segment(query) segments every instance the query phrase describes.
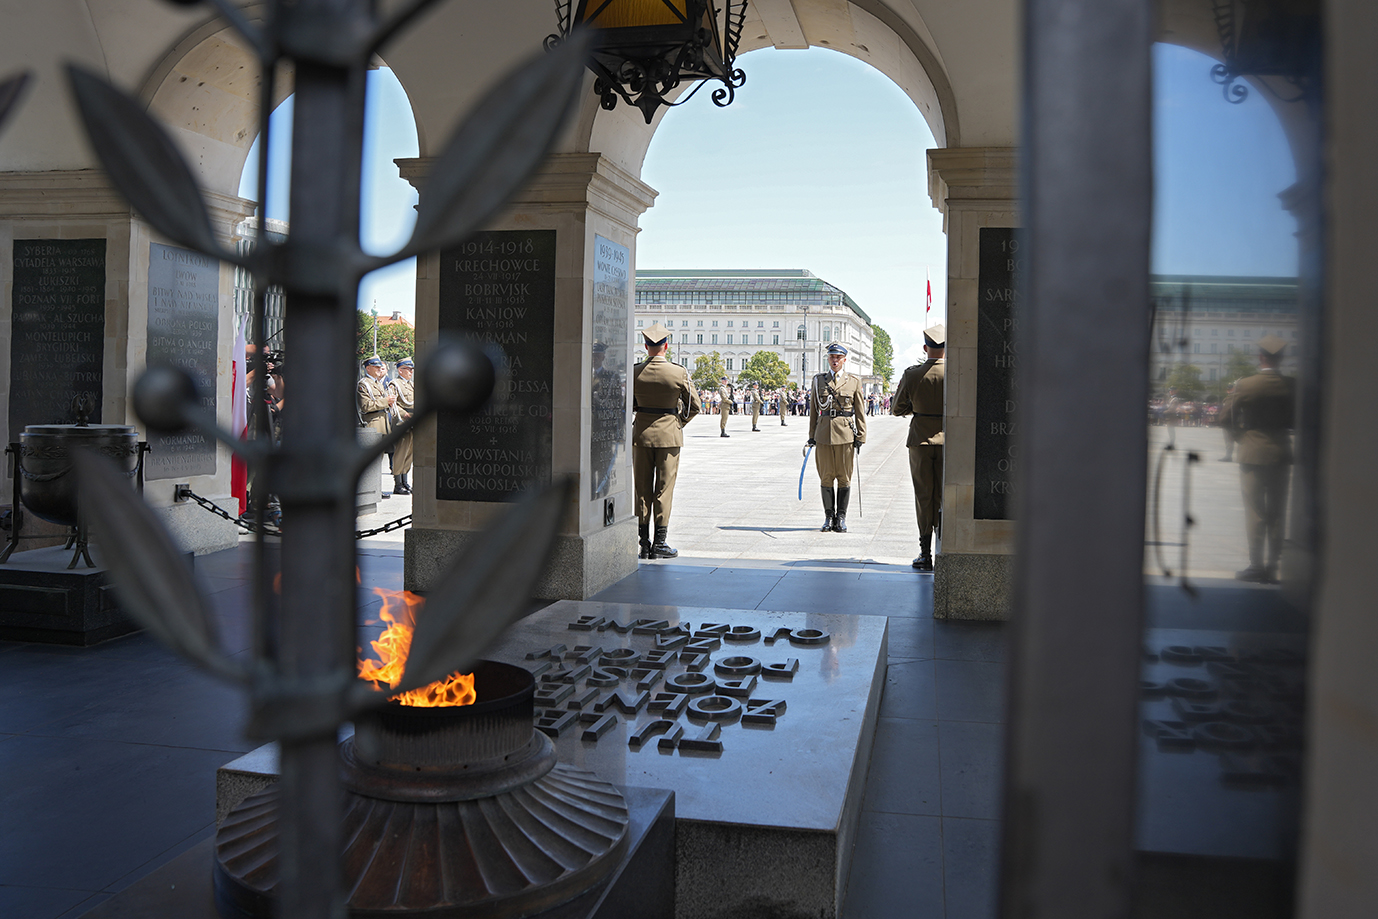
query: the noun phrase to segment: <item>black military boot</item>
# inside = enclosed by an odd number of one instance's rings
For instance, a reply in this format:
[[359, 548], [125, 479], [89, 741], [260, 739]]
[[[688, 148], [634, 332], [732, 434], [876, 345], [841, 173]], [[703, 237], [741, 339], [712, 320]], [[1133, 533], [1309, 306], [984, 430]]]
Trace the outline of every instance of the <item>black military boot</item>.
[[655, 557], [652, 554], [652, 545], [650, 537], [650, 520], [638, 521], [639, 544], [640, 546], [639, 559], [650, 559]]
[[931, 553], [931, 546], [932, 534], [920, 535], [920, 555], [912, 563], [912, 567], [920, 571], [933, 571], [933, 561]]
[[677, 557], [678, 553], [675, 549], [669, 546], [666, 542], [668, 526], [657, 526], [655, 529], [655, 540], [651, 550], [651, 558], [672, 558]]
[[825, 520], [820, 528], [820, 532], [829, 532], [833, 531], [836, 517], [836, 511], [834, 491], [832, 486], [825, 484], [822, 488], [822, 496], [823, 506], [825, 513]]
[[846, 517], [850, 495], [850, 486], [838, 486], [836, 498], [836, 514], [832, 531], [842, 533], [847, 532]]
[[393, 475], [394, 483], [393, 493], [399, 495], [405, 495], [410, 492], [405, 483], [405, 477], [399, 474]]

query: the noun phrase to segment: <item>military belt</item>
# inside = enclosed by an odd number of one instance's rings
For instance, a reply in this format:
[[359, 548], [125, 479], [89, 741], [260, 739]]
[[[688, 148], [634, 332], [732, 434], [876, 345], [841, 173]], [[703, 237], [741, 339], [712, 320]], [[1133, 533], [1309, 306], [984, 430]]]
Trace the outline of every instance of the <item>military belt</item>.
[[654, 415], [672, 415], [680, 413], [677, 408], [652, 408], [636, 407], [635, 412]]
[[855, 413], [850, 410], [843, 411], [835, 410], [829, 410], [825, 413], [830, 417], [852, 417]]

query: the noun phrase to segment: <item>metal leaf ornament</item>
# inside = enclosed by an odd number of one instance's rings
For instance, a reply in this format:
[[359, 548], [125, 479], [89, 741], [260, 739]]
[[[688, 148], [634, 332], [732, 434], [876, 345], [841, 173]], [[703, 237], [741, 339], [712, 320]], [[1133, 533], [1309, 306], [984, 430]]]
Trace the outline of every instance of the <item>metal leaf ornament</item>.
[[219, 648], [208, 599], [201, 591], [174, 540], [149, 508], [108, 460], [88, 451], [78, 451], [73, 458], [83, 493], [82, 512], [90, 523], [112, 576], [113, 585], [123, 605], [137, 621], [170, 649], [217, 675], [243, 683], [248, 677], [247, 671]]
[[450, 570], [430, 594], [419, 613], [405, 671], [397, 692], [418, 688], [467, 668], [524, 612], [533, 583], [547, 564], [562, 513], [573, 495], [573, 481], [563, 479], [519, 503], [494, 524], [476, 536], [454, 562]]
[[503, 77], [456, 130], [433, 165], [422, 196], [413, 237], [401, 251], [379, 263], [396, 261], [462, 241], [507, 203], [512, 194], [522, 186], [550, 150], [574, 107], [573, 103], [582, 83], [585, 61], [592, 46], [593, 30], [577, 33], [551, 53], [540, 53]]
[[202, 195], [189, 168], [175, 144], [138, 102], [92, 73], [72, 64], [67, 69], [76, 102], [92, 147], [115, 186], [159, 233], [176, 243], [236, 264], [242, 261], [216, 243]]

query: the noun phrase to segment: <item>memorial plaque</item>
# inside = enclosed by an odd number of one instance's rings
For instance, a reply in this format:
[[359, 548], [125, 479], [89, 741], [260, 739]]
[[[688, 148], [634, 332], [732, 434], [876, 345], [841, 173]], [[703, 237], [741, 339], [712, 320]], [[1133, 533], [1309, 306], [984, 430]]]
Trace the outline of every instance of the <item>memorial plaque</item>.
[[[219, 283], [220, 261], [193, 251], [152, 243], [149, 257], [148, 328], [147, 365], [172, 365], [189, 372], [196, 381], [203, 407], [214, 415], [216, 404], [218, 353]], [[147, 479], [168, 479], [216, 473], [216, 444], [213, 438], [199, 432], [189, 431], [174, 435], [157, 435], [150, 438], [151, 450], [145, 465]]]
[[437, 470], [436, 497], [441, 500], [506, 501], [550, 482], [552, 470], [552, 411], [556, 234], [554, 230], [482, 231], [457, 248], [441, 252], [439, 331], [465, 335], [498, 346], [505, 356], [504, 388], [481, 413], [466, 417], [441, 412], [437, 420]]
[[13, 241], [12, 336], [10, 365], [9, 438], [13, 443], [28, 425], [76, 423], [71, 404], [75, 395], [88, 395], [93, 409], [88, 421], [97, 423], [101, 421], [105, 319], [105, 238], [95, 239], [17, 239]]
[[591, 499], [596, 499], [618, 489], [620, 472], [626, 464], [625, 446], [628, 438], [627, 386], [630, 261], [630, 249], [595, 235], [595, 257], [593, 281], [593, 298], [590, 408], [591, 412], [590, 465]]
[[974, 518], [1004, 520], [1012, 517], [1011, 478], [1016, 446], [1017, 303], [1016, 277], [1022, 233], [1012, 228], [980, 228], [978, 295], [977, 376], [975, 458]]

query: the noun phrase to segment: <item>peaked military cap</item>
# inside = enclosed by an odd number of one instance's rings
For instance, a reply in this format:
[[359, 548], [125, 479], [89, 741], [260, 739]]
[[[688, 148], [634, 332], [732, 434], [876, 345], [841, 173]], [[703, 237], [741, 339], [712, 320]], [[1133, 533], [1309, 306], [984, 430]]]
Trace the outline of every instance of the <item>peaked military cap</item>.
[[412, 358], [408, 357], [402, 359], [397, 362], [396, 366], [398, 369], [407, 368], [414, 368], [414, 362]]
[[364, 361], [364, 366], [385, 366], [385, 363], [379, 356], [375, 355]]
[[642, 331], [643, 338], [649, 343], [653, 345], [658, 345], [666, 341], [671, 333], [661, 323], [657, 322]]
[[828, 346], [827, 351], [829, 355], [839, 354], [842, 355], [846, 355], [849, 353], [847, 348], [842, 343], [834, 342]]
[[1285, 348], [1287, 343], [1281, 338], [1276, 335], [1270, 334], [1259, 341], [1259, 347], [1261, 352], [1271, 355], [1280, 355]]
[[945, 348], [946, 330], [944, 324], [936, 324], [923, 331], [925, 342], [930, 348]]

